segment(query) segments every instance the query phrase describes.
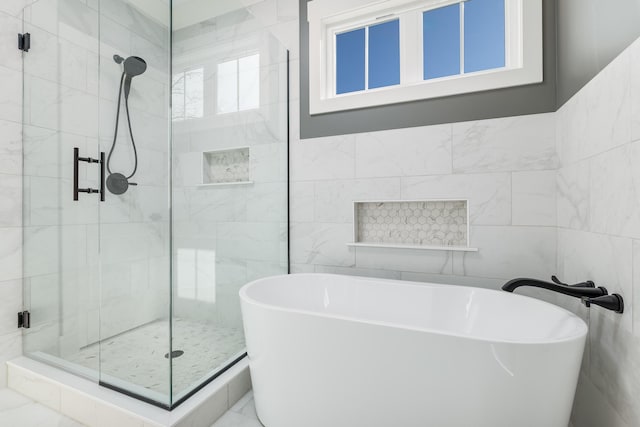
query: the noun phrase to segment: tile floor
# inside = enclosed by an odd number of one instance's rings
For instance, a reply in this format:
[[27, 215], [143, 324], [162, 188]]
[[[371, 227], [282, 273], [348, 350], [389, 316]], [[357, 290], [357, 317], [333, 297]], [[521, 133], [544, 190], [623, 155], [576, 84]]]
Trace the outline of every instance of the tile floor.
[[[138, 385], [163, 395], [168, 394], [170, 368], [169, 361], [165, 356], [169, 349], [168, 321], [156, 321], [106, 340], [100, 345], [96, 344], [83, 348], [80, 352], [65, 358], [67, 361], [96, 370], [100, 356], [100, 367], [102, 373], [131, 384]], [[173, 325], [173, 350], [182, 350], [185, 354], [173, 360], [173, 383], [174, 395], [178, 395], [191, 387], [200, 383], [203, 378], [210, 376], [212, 371], [224, 365], [244, 350], [245, 344], [242, 330], [183, 319], [175, 319]]]
[[[0, 389], [0, 426], [7, 427], [84, 427], [83, 425], [23, 396], [9, 389]], [[226, 413], [215, 423], [210, 427], [263, 427], [256, 415], [252, 392], [249, 392], [243, 397]]]
[[55, 411], [35, 402], [24, 396], [8, 389], [0, 389], [0, 426], [41, 427], [83, 427], [82, 425], [60, 414]]
[[251, 391], [244, 396], [211, 427], [264, 427], [257, 418], [252, 391]]

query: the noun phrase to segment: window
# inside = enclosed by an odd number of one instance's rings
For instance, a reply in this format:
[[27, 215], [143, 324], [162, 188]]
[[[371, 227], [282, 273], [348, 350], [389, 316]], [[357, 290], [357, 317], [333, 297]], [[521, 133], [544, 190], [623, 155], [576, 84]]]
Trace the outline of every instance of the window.
[[473, 72], [500, 68], [504, 67], [506, 62], [505, 52], [506, 48], [505, 19], [505, 0], [476, 0], [461, 3], [464, 13], [464, 72], [468, 73]]
[[309, 66], [310, 112], [313, 114], [445, 96], [542, 82], [542, 0], [389, 0], [373, 3], [368, 0], [324, 0], [310, 2], [308, 7], [310, 60]]
[[249, 110], [259, 108], [260, 102], [260, 67], [259, 54], [255, 54], [224, 62], [219, 63], [217, 67], [217, 114], [223, 114]]
[[423, 76], [424, 80], [454, 75], [460, 73], [460, 66], [461, 62], [460, 57], [460, 5], [456, 4], [423, 12]]
[[339, 94], [400, 84], [400, 55], [399, 32], [399, 19], [373, 25], [337, 34], [335, 43], [336, 49], [336, 93]]
[[474, 0], [429, 10], [423, 12], [423, 68], [424, 80], [502, 68], [505, 66], [505, 45], [506, 41], [505, 32], [505, 0]]
[[172, 119], [175, 121], [182, 121], [190, 119], [202, 118], [204, 114], [204, 68], [200, 68], [179, 73], [173, 76], [172, 89]]

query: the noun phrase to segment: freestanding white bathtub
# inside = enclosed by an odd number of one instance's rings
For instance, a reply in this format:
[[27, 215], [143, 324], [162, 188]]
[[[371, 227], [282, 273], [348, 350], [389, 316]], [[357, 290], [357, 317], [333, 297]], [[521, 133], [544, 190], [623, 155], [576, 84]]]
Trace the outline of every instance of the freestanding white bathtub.
[[509, 293], [474, 288], [321, 274], [298, 274], [257, 280], [242, 287], [240, 294], [257, 414], [265, 427], [566, 427], [569, 421], [587, 330], [586, 324], [571, 312], [541, 301]]

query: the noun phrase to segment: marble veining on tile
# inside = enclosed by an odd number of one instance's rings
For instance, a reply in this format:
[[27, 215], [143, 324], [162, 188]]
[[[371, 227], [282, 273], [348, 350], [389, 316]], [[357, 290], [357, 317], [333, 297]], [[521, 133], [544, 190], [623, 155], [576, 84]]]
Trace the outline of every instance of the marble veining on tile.
[[467, 246], [467, 202], [463, 200], [454, 200], [450, 201], [422, 201], [400, 202], [366, 202], [356, 203], [357, 229], [357, 242], [368, 243], [434, 246]]
[[210, 427], [264, 427], [259, 420], [256, 413], [255, 404], [252, 390], [244, 396], [218, 420]]
[[638, 366], [640, 358], [640, 344], [638, 326], [638, 310], [633, 310], [638, 297], [638, 239], [640, 235], [640, 204], [637, 199], [640, 177], [637, 166], [640, 156], [640, 144], [633, 129], [638, 116], [637, 99], [640, 65], [640, 43], [636, 41], [616, 58], [568, 101], [557, 113], [558, 148], [562, 161], [558, 174], [557, 273], [568, 283], [586, 278], [606, 287], [610, 293], [620, 293], [625, 299], [624, 314], [584, 307], [572, 299], [558, 298], [557, 303], [574, 312], [585, 313], [589, 323], [589, 335], [579, 384], [574, 405], [573, 420], [575, 426], [593, 427], [603, 425], [640, 426], [640, 406], [636, 403], [640, 381]]
[[30, 399], [10, 389], [0, 389], [0, 426], [41, 427], [83, 427], [83, 425], [53, 410], [33, 401]]

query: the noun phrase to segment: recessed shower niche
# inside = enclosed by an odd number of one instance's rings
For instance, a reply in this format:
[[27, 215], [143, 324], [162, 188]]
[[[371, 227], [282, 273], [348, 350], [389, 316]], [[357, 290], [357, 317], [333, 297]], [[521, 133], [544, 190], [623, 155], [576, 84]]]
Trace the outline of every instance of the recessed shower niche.
[[202, 185], [208, 185], [237, 184], [248, 184], [252, 183], [250, 177], [250, 147], [241, 147], [239, 148], [234, 148], [203, 152], [202, 155]]
[[354, 202], [354, 242], [348, 245], [353, 246], [390, 247], [416, 249], [449, 250], [474, 251], [478, 249], [469, 247], [469, 216], [467, 200], [413, 200], [409, 201], [370, 201]]

